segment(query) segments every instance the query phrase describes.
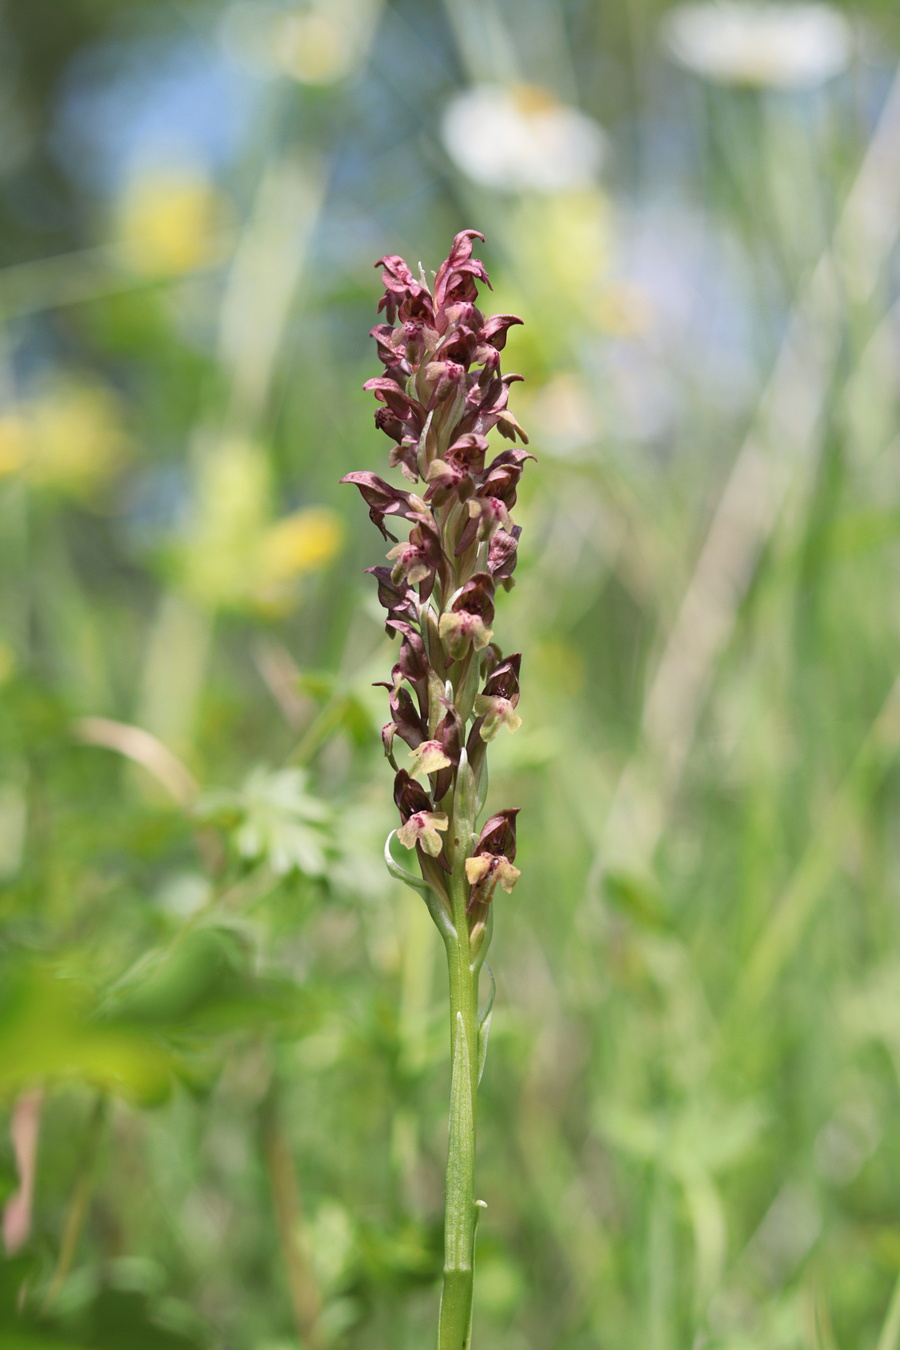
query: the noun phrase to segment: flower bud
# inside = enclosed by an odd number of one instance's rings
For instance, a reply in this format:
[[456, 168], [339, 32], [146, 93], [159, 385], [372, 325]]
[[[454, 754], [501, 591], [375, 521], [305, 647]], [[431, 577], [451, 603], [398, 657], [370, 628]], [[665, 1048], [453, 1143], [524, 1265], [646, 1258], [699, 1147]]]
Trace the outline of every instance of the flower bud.
[[504, 855], [513, 861], [516, 855], [516, 819], [519, 813], [520, 808], [510, 808], [499, 812], [490, 817], [483, 827], [474, 851], [479, 852], [485, 851], [499, 856]]
[[516, 566], [518, 539], [521, 533], [521, 527], [515, 524], [509, 532], [501, 528], [491, 538], [488, 555], [487, 569], [495, 582], [500, 582], [506, 590], [510, 590], [514, 584], [511, 576]]

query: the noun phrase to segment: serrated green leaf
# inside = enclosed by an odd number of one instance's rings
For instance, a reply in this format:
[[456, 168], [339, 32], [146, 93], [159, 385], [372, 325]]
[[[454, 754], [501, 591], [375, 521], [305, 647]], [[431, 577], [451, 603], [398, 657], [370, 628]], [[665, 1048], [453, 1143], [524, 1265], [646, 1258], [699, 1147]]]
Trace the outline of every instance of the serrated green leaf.
[[249, 861], [266, 861], [276, 875], [284, 875], [296, 868], [310, 877], [324, 876], [327, 871], [326, 851], [331, 840], [327, 829], [331, 814], [327, 805], [307, 791], [308, 776], [305, 770], [295, 767], [276, 770], [256, 767], [238, 791], [220, 790], [206, 794], [197, 807], [201, 818], [215, 820], [223, 827], [233, 829], [235, 845], [240, 856]]

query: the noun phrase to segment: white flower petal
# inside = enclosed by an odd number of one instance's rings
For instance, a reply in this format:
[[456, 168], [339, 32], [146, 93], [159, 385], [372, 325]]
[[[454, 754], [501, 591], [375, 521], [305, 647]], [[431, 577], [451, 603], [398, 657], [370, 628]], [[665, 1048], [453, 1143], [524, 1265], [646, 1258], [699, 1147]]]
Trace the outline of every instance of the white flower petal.
[[458, 94], [449, 104], [442, 120], [442, 135], [447, 152], [466, 176], [482, 185], [512, 191], [530, 190], [547, 193], [588, 187], [596, 180], [605, 157], [606, 137], [600, 125], [576, 109], [558, 103], [547, 91], [529, 86], [502, 86], [480, 85]]
[[662, 38], [671, 57], [681, 65], [709, 79], [722, 83], [781, 88], [813, 88], [841, 72], [848, 64], [852, 48], [852, 29], [843, 14], [825, 3], [795, 4], [752, 4], [741, 0], [727, 0], [723, 3], [694, 3], [682, 5], [669, 12], [662, 24]]

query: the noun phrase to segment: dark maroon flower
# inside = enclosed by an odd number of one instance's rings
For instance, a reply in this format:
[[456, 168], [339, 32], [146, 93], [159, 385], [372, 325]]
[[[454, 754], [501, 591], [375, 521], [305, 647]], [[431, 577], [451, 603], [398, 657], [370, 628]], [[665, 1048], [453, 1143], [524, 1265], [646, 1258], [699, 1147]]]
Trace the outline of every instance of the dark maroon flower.
[[500, 498], [486, 494], [482, 488], [478, 493], [467, 502], [469, 518], [460, 536], [455, 552], [456, 556], [461, 556], [475, 542], [483, 543], [490, 540], [495, 532], [501, 528], [511, 528], [512, 522], [505, 504]]
[[476, 330], [457, 324], [453, 325], [439, 341], [434, 351], [434, 358], [440, 362], [453, 361], [457, 363], [466, 371], [475, 359], [478, 345]]
[[384, 516], [395, 515], [402, 518], [415, 519], [424, 508], [424, 504], [420, 499], [412, 498], [410, 493], [394, 488], [376, 475], [368, 471], [354, 471], [344, 476], [339, 482], [356, 485], [368, 506], [370, 518], [385, 538], [395, 540], [396, 536], [389, 533], [384, 524]]
[[389, 325], [394, 325], [398, 316], [403, 320], [421, 316], [432, 316], [431, 298], [426, 287], [415, 279], [404, 260], [396, 255], [387, 255], [374, 265], [383, 267], [382, 279], [385, 287], [385, 293], [378, 305], [378, 312], [385, 310]]
[[427, 600], [433, 588], [437, 571], [441, 566], [443, 559], [439, 533], [432, 518], [417, 514], [407, 543], [399, 543], [388, 552], [387, 556], [394, 564], [391, 573], [392, 582], [399, 585], [404, 579], [411, 586], [419, 585], [421, 601]]
[[432, 673], [423, 641], [419, 633], [407, 622], [390, 618], [385, 626], [391, 635], [393, 631], [401, 633], [401, 645], [397, 663], [393, 668], [392, 675], [394, 688], [404, 678], [416, 693], [421, 713], [426, 716], [428, 707], [429, 679]]
[[435, 737], [447, 762], [436, 774], [434, 781], [434, 800], [440, 801], [452, 785], [453, 775], [460, 761], [464, 737], [464, 726], [454, 705], [445, 699], [440, 699], [447, 712], [438, 724], [435, 731]]
[[450, 870], [447, 861], [441, 854], [441, 842], [434, 832], [447, 830], [449, 822], [446, 814], [436, 811], [427, 793], [404, 769], [400, 769], [395, 775], [393, 796], [401, 818], [401, 826], [397, 833], [399, 841], [407, 847], [415, 846], [425, 854], [421, 859], [423, 872], [436, 887], [441, 887], [440, 872], [429, 859], [437, 859], [438, 868], [446, 872]]
[[465, 407], [453, 429], [453, 434], [457, 436], [470, 432], [486, 435], [494, 426], [498, 426], [501, 434], [512, 440], [517, 434], [524, 443], [528, 438], [508, 409], [509, 385], [523, 377], [516, 375], [496, 376], [487, 368], [482, 374], [485, 378], [473, 380], [467, 392]]
[[489, 818], [482, 830], [471, 857], [466, 860], [466, 876], [471, 888], [467, 910], [470, 914], [477, 906], [490, 904], [497, 885], [507, 892], [511, 892], [521, 872], [513, 865], [516, 854], [516, 834], [515, 821], [520, 809], [512, 808], [498, 813]]
[[440, 329], [441, 333], [458, 332], [475, 339], [476, 345], [480, 340], [485, 317], [473, 302], [459, 300], [445, 305], [440, 313]]
[[387, 368], [398, 367], [403, 361], [405, 354], [403, 349], [404, 327], [398, 329], [389, 323], [375, 325], [370, 331], [370, 336], [374, 338], [377, 345], [378, 355]]
[[[501, 373], [501, 359], [511, 328], [522, 321], [513, 314], [485, 316], [478, 306], [478, 285], [490, 285], [483, 263], [472, 255], [478, 231], [458, 233], [430, 291], [421, 266], [415, 275], [400, 256], [388, 255], [379, 260], [385, 292], [378, 307], [385, 319], [371, 328], [382, 372], [363, 386], [377, 399], [376, 424], [392, 442], [389, 463], [412, 483], [423, 480], [422, 495], [396, 487], [371, 472], [351, 473], [343, 481], [357, 485], [379, 530], [391, 543], [388, 566], [372, 567], [389, 635], [400, 634], [400, 647], [387, 688], [391, 718], [381, 733], [385, 750], [395, 770], [395, 799], [401, 814], [400, 842], [416, 848], [423, 875], [446, 908], [451, 908], [444, 878], [461, 860], [453, 811], [468, 819], [485, 784], [485, 747], [504, 726], [513, 731], [519, 726], [519, 655], [506, 658], [491, 643], [496, 585], [511, 588], [520, 528], [511, 518], [524, 465], [533, 455], [515, 445], [490, 457], [489, 435], [495, 430], [510, 442], [528, 440], [509, 408], [510, 388], [521, 376]], [[470, 888], [470, 933], [480, 930], [496, 886], [509, 890], [515, 882], [515, 811], [491, 816], [465, 866]], [[409, 767], [398, 768], [394, 747], [401, 740], [409, 749]], [[398, 540], [387, 528], [406, 522], [408, 534]], [[453, 849], [445, 849], [441, 836], [446, 830]], [[443, 802], [453, 803], [446, 815], [436, 808]]]
[[427, 739], [428, 733], [427, 721], [415, 707], [410, 691], [403, 687], [396, 687], [386, 682], [376, 682], [376, 687], [383, 687], [389, 690], [389, 701], [392, 719], [382, 730], [382, 737], [389, 759], [395, 733], [414, 751]]
[[378, 346], [378, 354], [390, 375], [400, 384], [416, 369], [427, 344], [427, 334], [435, 332], [422, 320], [408, 320], [396, 329], [388, 324], [376, 325], [369, 334], [374, 337]]
[[[417, 276], [396, 254], [379, 259], [385, 291], [378, 306], [386, 319], [372, 329], [382, 373], [364, 384], [378, 402], [374, 421], [391, 441], [390, 464], [413, 483], [423, 480], [422, 496], [392, 486], [372, 473], [353, 473], [344, 478], [358, 487], [380, 532], [394, 543], [387, 556], [392, 566], [373, 567], [388, 634], [401, 639], [387, 689], [391, 718], [381, 733], [385, 751], [395, 772], [393, 792], [401, 823], [386, 841], [388, 871], [421, 892], [446, 945], [450, 975], [454, 1108], [473, 1094], [483, 1061], [489, 1007], [478, 1015], [477, 1039], [471, 1015], [477, 1005], [479, 978], [491, 938], [490, 907], [498, 888], [509, 893], [517, 882], [515, 808], [491, 815], [472, 846], [487, 789], [486, 746], [502, 727], [518, 728], [520, 654], [505, 658], [491, 640], [496, 586], [511, 587], [520, 530], [511, 517], [524, 464], [532, 455], [514, 445], [528, 440], [509, 408], [510, 385], [521, 377], [500, 372], [509, 330], [522, 320], [508, 314], [485, 317], [477, 305], [479, 284], [490, 285], [483, 263], [472, 254], [479, 231], [465, 230], [458, 234], [430, 289], [420, 263]], [[445, 1294], [461, 1270], [471, 1271], [473, 1240], [471, 1173], [474, 1115], [461, 1109], [453, 1117], [448, 1168], [447, 1249], [454, 1241], [458, 1256], [445, 1267]], [[458, 1345], [469, 1322], [471, 1276], [442, 1307], [439, 1340]], [[392, 836], [415, 853], [421, 881], [399, 865], [391, 853]], [[495, 429], [515, 446], [491, 457], [488, 437]], [[408, 767], [399, 767], [394, 750], [400, 740], [408, 746]], [[405, 520], [409, 534], [398, 542], [386, 529]]]
[[514, 861], [516, 854], [516, 820], [521, 808], [510, 808], [492, 815], [485, 823], [475, 846], [475, 852], [484, 852], [508, 857], [510, 861]]
[[419, 811], [431, 809], [431, 801], [422, 786], [404, 769], [400, 769], [395, 776], [393, 793], [395, 803], [400, 813], [402, 822], [406, 823], [410, 816]]
[[521, 526], [514, 525], [510, 531], [500, 529], [491, 538], [488, 554], [488, 571], [495, 581], [501, 583], [507, 591], [513, 586], [512, 574], [516, 566], [518, 540], [521, 533]]
[[374, 393], [377, 400], [385, 405], [406, 427], [420, 434], [425, 418], [425, 413], [420, 403], [402, 389], [394, 379], [386, 375], [374, 377], [363, 384], [364, 390]]
[[431, 394], [428, 404], [429, 411], [457, 396], [465, 387], [466, 368], [461, 362], [449, 358], [443, 360], [431, 361], [424, 367], [424, 377], [431, 387]]
[[466, 746], [468, 761], [477, 777], [481, 772], [487, 743], [492, 741], [504, 725], [512, 733], [522, 724], [516, 709], [519, 701], [519, 678], [521, 655], [515, 654], [504, 660], [492, 644], [486, 651], [492, 654], [497, 653], [498, 660], [488, 672], [482, 691], [474, 699], [475, 720], [469, 734]]
[[490, 287], [488, 276], [483, 264], [478, 260], [471, 257], [474, 238], [484, 241], [484, 236], [475, 230], [466, 230], [456, 235], [449, 256], [436, 273], [434, 287], [434, 304], [437, 311], [444, 309], [448, 302], [461, 301], [474, 301], [477, 297], [476, 281], [480, 280]]
[[391, 467], [399, 467], [404, 476], [410, 481], [414, 483], [419, 479], [418, 464], [418, 442], [412, 437], [405, 436], [398, 444], [392, 447], [389, 456], [389, 463]]
[[481, 651], [490, 641], [492, 631], [489, 625], [493, 622], [494, 612], [493, 593], [495, 584], [488, 573], [476, 573], [455, 595], [448, 610], [441, 615], [439, 622], [439, 634], [446, 646], [449, 656], [455, 660], [465, 655], [471, 643], [475, 651]]
[[482, 692], [486, 696], [500, 696], [518, 701], [519, 689], [519, 677], [521, 665], [521, 653], [515, 653], [495, 665], [488, 675]]
[[464, 502], [475, 492], [475, 478], [483, 473], [485, 454], [488, 448], [487, 437], [473, 433], [468, 433], [455, 440], [443, 457], [433, 460], [427, 471], [428, 488], [424, 497], [433, 508], [443, 505], [453, 496]]
[[475, 489], [474, 481], [462, 465], [449, 458], [433, 460], [427, 472], [428, 487], [425, 493], [425, 499], [433, 509], [443, 506], [453, 496], [463, 501], [472, 495]]
[[532, 452], [523, 449], [515, 448], [501, 452], [489, 465], [483, 484], [483, 493], [501, 499], [510, 510], [516, 504], [516, 489], [526, 461], [536, 459]]
[[397, 836], [401, 844], [408, 848], [416, 847], [422, 849], [430, 858], [436, 858], [441, 854], [443, 843], [438, 832], [445, 832], [449, 827], [449, 818], [445, 813], [425, 810], [414, 813], [397, 831]]
[[444, 715], [436, 727], [435, 736], [440, 742], [444, 753], [454, 766], [459, 765], [463, 742], [464, 730], [462, 721], [454, 704], [445, 698], [441, 698], [440, 702], [445, 709]]
[[486, 436], [475, 433], [466, 433], [459, 437], [451, 444], [446, 453], [446, 459], [465, 468], [471, 474], [479, 475], [483, 472], [485, 455], [488, 449], [488, 442]]
[[490, 742], [504, 726], [511, 732], [517, 731], [522, 722], [516, 711], [520, 695], [519, 686], [520, 654], [515, 654], [496, 666], [487, 679], [483, 689], [475, 698], [474, 711], [477, 719], [472, 729], [471, 740], [477, 735], [484, 742]]
[[377, 428], [382, 431], [399, 444], [407, 437], [407, 424], [400, 420], [390, 408], [383, 406], [376, 410], [374, 419]]
[[419, 616], [418, 602], [415, 591], [407, 584], [395, 585], [391, 577], [391, 569], [382, 566], [365, 569], [366, 573], [375, 575], [378, 583], [378, 601], [388, 611], [389, 619], [400, 619], [417, 621]]
[[491, 345], [499, 351], [503, 351], [510, 326], [523, 324], [523, 320], [515, 315], [495, 315], [485, 320], [479, 333], [480, 341]]

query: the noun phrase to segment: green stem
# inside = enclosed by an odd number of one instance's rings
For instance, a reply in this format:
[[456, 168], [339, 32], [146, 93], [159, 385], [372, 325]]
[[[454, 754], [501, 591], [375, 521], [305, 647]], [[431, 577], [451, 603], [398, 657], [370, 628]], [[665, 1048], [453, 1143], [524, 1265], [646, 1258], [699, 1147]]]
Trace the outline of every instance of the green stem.
[[65, 1218], [57, 1263], [44, 1300], [44, 1312], [51, 1309], [71, 1269], [88, 1215], [108, 1112], [108, 1099], [101, 1092], [97, 1097], [87, 1124], [86, 1134], [82, 1144], [75, 1183]]
[[261, 1140], [273, 1198], [278, 1236], [287, 1276], [288, 1291], [300, 1340], [306, 1350], [320, 1350], [324, 1343], [325, 1334], [321, 1322], [322, 1296], [309, 1256], [309, 1243], [305, 1224], [299, 1182], [281, 1112], [278, 1081], [274, 1072], [260, 1111]]
[[[478, 1211], [475, 1196], [476, 1096], [479, 1070], [478, 981], [480, 962], [472, 963], [466, 907], [470, 893], [464, 869], [467, 836], [454, 847], [453, 869], [449, 883], [454, 933], [445, 935], [449, 978], [452, 1070], [445, 1213], [445, 1254], [437, 1350], [469, 1350], [471, 1338], [475, 1232]], [[457, 829], [455, 811], [450, 823], [450, 837], [454, 839]]]

